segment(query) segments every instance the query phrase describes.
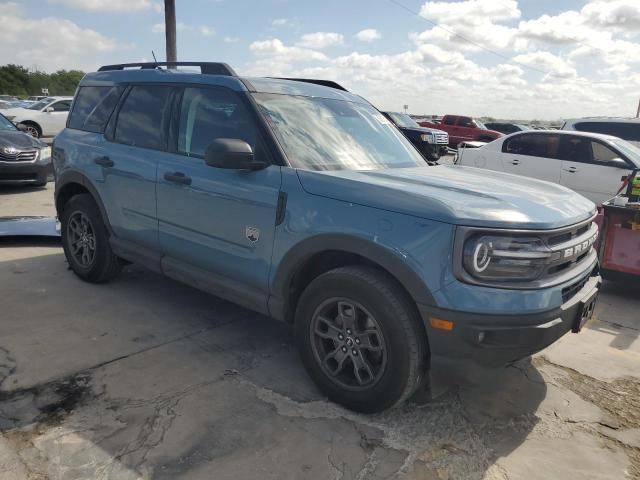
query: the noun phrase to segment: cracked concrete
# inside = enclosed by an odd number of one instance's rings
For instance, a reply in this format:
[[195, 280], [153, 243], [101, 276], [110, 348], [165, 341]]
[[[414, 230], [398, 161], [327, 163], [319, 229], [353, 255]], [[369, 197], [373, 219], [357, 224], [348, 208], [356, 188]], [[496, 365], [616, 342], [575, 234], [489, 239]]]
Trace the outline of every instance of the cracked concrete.
[[54, 244], [24, 246], [6, 244], [0, 248], [0, 478], [11, 480], [258, 479], [471, 479], [484, 480], [545, 479], [640, 479], [639, 334], [638, 291], [606, 284], [596, 319], [579, 335], [569, 335], [534, 359], [492, 373], [473, 387], [453, 389], [431, 403], [409, 402], [395, 410], [372, 416], [353, 413], [327, 401], [315, 389], [300, 364], [286, 326], [132, 266], [114, 282], [103, 286], [83, 283], [68, 272], [60, 248]]

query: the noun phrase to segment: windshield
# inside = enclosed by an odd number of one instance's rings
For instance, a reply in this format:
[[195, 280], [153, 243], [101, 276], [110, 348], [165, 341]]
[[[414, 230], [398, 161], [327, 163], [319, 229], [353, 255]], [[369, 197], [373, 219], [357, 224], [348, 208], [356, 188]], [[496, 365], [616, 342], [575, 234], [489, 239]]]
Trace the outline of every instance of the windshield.
[[5, 117], [2, 115], [0, 115], [0, 130], [16, 130], [16, 128], [11, 121], [10, 121]]
[[53, 101], [53, 98], [46, 98], [42, 100], [31, 105], [27, 107], [27, 109], [34, 110], [41, 110]]
[[422, 166], [426, 165], [424, 160], [412, 145], [392, 123], [373, 107], [367, 104], [354, 103], [342, 100], [271, 94], [255, 94], [254, 97], [262, 112], [274, 126], [278, 137], [292, 166], [310, 170], [366, 170]]
[[420, 128], [420, 125], [413, 119], [409, 115], [400, 113], [389, 113], [394, 122], [399, 126], [407, 128]]
[[474, 120], [478, 128], [483, 129], [488, 129], [482, 122], [478, 120]]
[[624, 140], [620, 139], [616, 139], [614, 140], [610, 140], [610, 143], [615, 147], [622, 153], [630, 160], [635, 164], [636, 168], [640, 168], [640, 149], [634, 145]]

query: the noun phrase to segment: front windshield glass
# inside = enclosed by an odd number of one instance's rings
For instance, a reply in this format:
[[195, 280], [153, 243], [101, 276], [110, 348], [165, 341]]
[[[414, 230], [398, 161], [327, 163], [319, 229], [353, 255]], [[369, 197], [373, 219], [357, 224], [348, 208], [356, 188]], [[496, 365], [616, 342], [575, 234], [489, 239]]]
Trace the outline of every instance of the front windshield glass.
[[420, 125], [413, 119], [409, 115], [400, 113], [391, 113], [389, 114], [395, 123], [399, 126], [407, 128], [420, 128]]
[[487, 128], [483, 123], [478, 120], [474, 120], [478, 128], [483, 129], [487, 129]]
[[51, 98], [46, 98], [42, 100], [31, 105], [27, 107], [27, 109], [34, 110], [40, 110], [47, 106], [47, 105], [53, 101], [53, 99]]
[[274, 126], [277, 135], [292, 166], [310, 170], [367, 170], [408, 167], [425, 166], [425, 161], [412, 145], [394, 125], [371, 105], [340, 100], [273, 94], [254, 94], [261, 111]]
[[5, 117], [2, 115], [0, 115], [0, 130], [16, 130], [16, 128], [11, 121], [10, 121]]
[[624, 140], [620, 139], [616, 139], [609, 142], [615, 147], [635, 164], [636, 168], [640, 168], [640, 149], [634, 145]]

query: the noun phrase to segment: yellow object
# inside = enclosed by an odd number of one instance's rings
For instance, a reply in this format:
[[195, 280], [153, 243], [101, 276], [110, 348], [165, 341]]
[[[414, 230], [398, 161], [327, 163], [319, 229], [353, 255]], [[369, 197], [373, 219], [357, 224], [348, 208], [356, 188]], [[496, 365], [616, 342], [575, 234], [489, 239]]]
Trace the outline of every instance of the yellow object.
[[640, 196], [640, 175], [636, 174], [633, 179], [632, 182], [632, 186], [631, 195], [636, 196]]
[[430, 320], [430, 324], [433, 328], [445, 331], [449, 331], [453, 330], [454, 323], [451, 321], [435, 318], [431, 317]]

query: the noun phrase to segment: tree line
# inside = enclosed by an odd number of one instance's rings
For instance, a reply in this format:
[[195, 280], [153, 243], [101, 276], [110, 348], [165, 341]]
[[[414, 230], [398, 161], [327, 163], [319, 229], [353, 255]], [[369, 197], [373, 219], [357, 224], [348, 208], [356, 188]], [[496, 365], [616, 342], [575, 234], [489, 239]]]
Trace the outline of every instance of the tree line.
[[50, 95], [73, 95], [78, 84], [84, 75], [84, 72], [77, 70], [60, 70], [50, 74], [38, 71], [30, 71], [26, 68], [19, 65], [10, 64], [0, 66], [0, 94], [11, 95], [20, 97], [24, 97], [32, 95], [42, 95], [42, 89], [47, 88]]

